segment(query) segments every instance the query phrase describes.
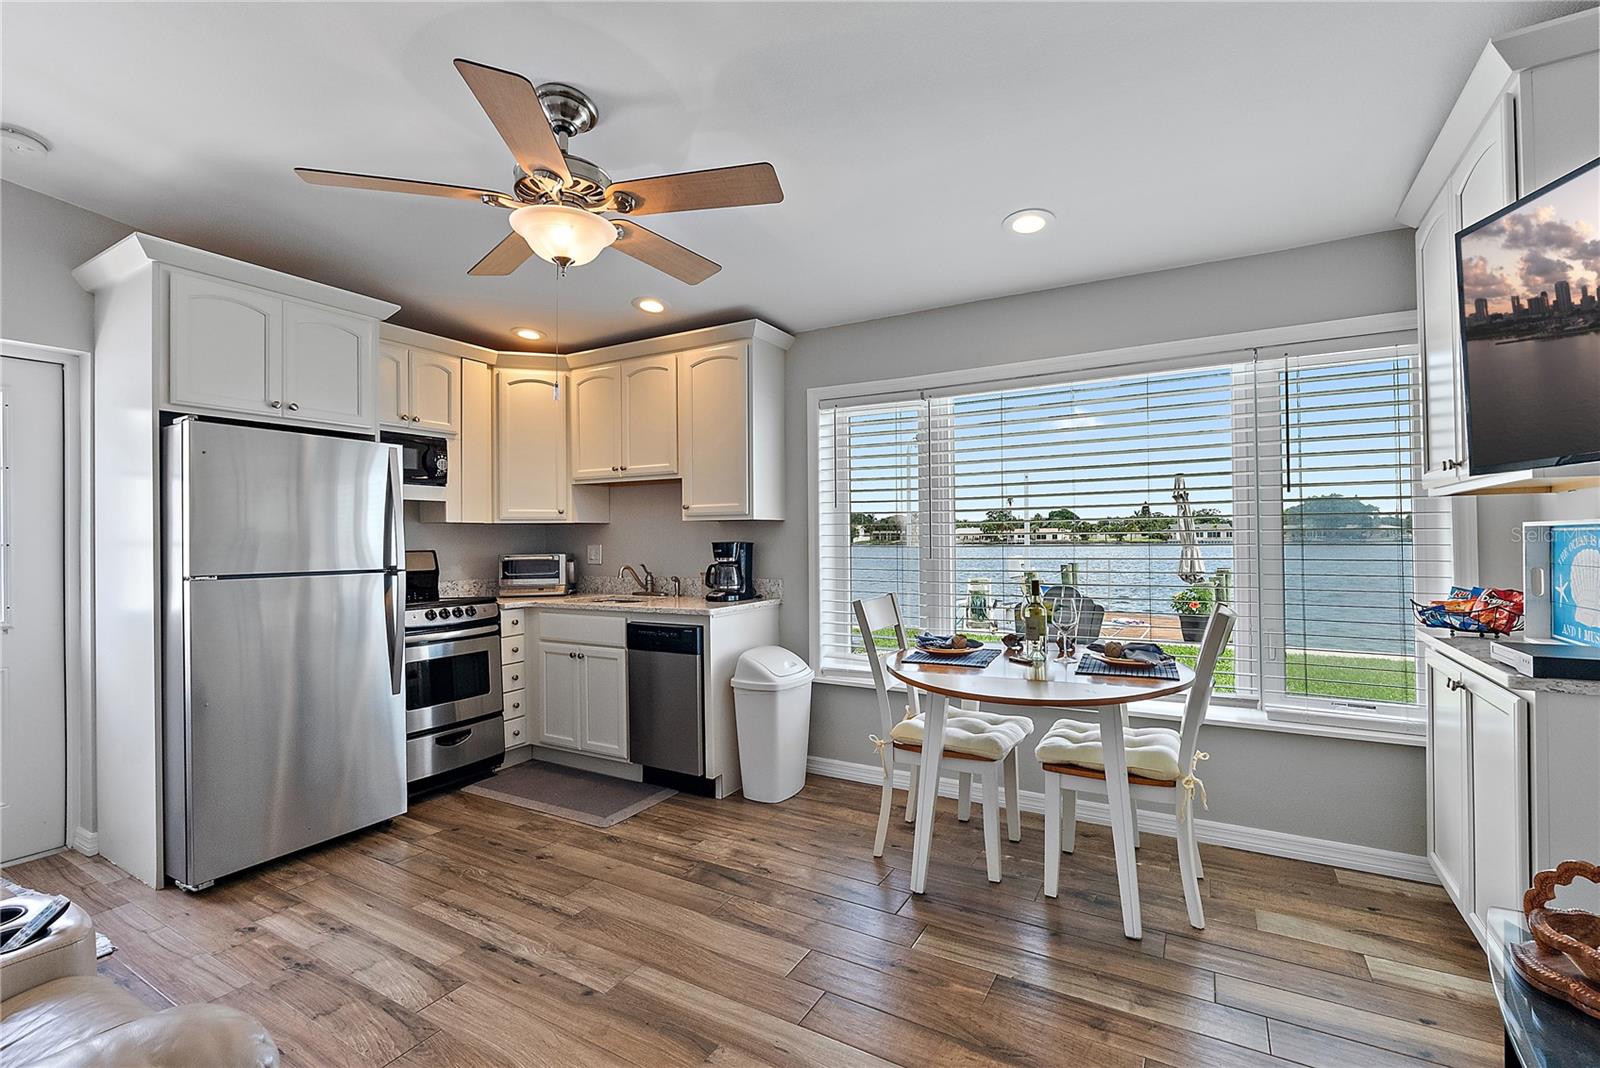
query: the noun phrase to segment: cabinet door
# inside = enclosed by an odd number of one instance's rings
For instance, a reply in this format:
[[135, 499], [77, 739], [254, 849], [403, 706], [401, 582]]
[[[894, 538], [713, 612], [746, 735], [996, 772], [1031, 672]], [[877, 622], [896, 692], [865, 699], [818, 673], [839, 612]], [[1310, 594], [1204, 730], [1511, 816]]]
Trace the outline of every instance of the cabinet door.
[[460, 430], [460, 383], [462, 363], [461, 358], [412, 348], [409, 352], [409, 408], [410, 422], [413, 428], [455, 434]]
[[473, 360], [461, 360], [461, 418], [459, 435], [450, 455], [452, 467], [449, 478], [460, 486], [456, 514], [450, 517], [453, 521], [471, 523], [494, 522], [494, 373], [491, 367]]
[[736, 518], [749, 513], [749, 445], [748, 344], [738, 341], [680, 355], [679, 407], [680, 451], [684, 515], [688, 517]]
[[284, 411], [290, 419], [366, 429], [374, 427], [374, 386], [372, 375], [374, 325], [369, 319], [294, 301], [284, 301]]
[[621, 365], [622, 422], [621, 427], [621, 472], [631, 477], [658, 477], [676, 474], [678, 470], [677, 356], [671, 356], [629, 361]]
[[624, 650], [606, 647], [584, 646], [578, 649], [578, 662], [583, 665], [584, 675], [581, 748], [588, 753], [625, 760], [628, 755], [628, 728]]
[[1422, 346], [1425, 406], [1424, 464], [1428, 476], [1435, 479], [1457, 479], [1466, 473], [1460, 371], [1457, 357], [1459, 325], [1455, 243], [1454, 202], [1449, 190], [1444, 190], [1418, 228], [1417, 262], [1420, 342]]
[[528, 371], [496, 370], [496, 490], [498, 518], [503, 521], [565, 521], [570, 491], [567, 461], [564, 373], [544, 370]]
[[538, 647], [540, 706], [538, 737], [540, 744], [559, 748], [580, 749], [580, 724], [583, 706], [583, 668], [577, 657], [578, 649], [570, 645], [541, 642]]
[[572, 403], [572, 480], [577, 481], [608, 481], [616, 478], [621, 469], [620, 445], [622, 416], [621, 373], [619, 366], [614, 364], [580, 369], [571, 373]]
[[1467, 693], [1462, 678], [1464, 670], [1445, 661], [1428, 661], [1429, 719], [1427, 754], [1428, 849], [1430, 862], [1463, 915], [1473, 912], [1472, 881], [1472, 835], [1471, 760]]
[[410, 430], [408, 400], [409, 378], [409, 355], [406, 347], [392, 342], [380, 341], [376, 361], [377, 403], [377, 417], [381, 425]]
[[1527, 771], [1526, 706], [1522, 699], [1483, 680], [1468, 677], [1471, 730], [1471, 764], [1473, 907], [1482, 923], [1490, 906], [1520, 910], [1523, 892], [1529, 884], [1529, 805]]
[[168, 402], [177, 408], [196, 407], [227, 410], [259, 418], [282, 414], [282, 339], [284, 302], [276, 296], [245, 286], [175, 271], [169, 273], [168, 318]]
[[1512, 147], [1509, 142], [1511, 125], [1509, 111], [1511, 104], [1508, 97], [1492, 110], [1466, 150], [1452, 183], [1456, 191], [1458, 228], [1465, 228], [1500, 210], [1513, 200]]

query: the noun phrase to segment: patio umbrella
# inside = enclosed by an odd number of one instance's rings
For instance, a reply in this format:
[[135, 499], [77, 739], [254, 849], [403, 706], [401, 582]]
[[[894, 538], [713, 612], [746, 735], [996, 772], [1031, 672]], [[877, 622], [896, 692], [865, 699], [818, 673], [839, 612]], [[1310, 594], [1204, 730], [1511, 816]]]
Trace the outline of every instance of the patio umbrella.
[[1189, 494], [1182, 474], [1175, 476], [1173, 496], [1176, 505], [1178, 537], [1180, 545], [1180, 554], [1177, 567], [1177, 576], [1186, 583], [1193, 584], [1206, 579], [1206, 567], [1198, 546], [1195, 526], [1189, 504]]

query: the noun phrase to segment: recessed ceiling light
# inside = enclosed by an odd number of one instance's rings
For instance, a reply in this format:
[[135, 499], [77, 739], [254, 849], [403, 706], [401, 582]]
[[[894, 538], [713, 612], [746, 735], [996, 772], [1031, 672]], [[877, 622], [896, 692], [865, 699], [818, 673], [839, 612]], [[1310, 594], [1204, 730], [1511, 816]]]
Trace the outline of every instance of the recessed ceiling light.
[[1041, 231], [1054, 219], [1053, 213], [1045, 209], [1031, 208], [1013, 212], [1005, 218], [1004, 225], [1013, 232], [1020, 234], [1032, 234]]
[[49, 152], [51, 145], [40, 136], [22, 128], [9, 124], [0, 124], [0, 141], [6, 151], [27, 155], [42, 155]]
[[540, 340], [543, 336], [541, 331], [531, 328], [524, 327], [515, 329], [511, 332], [517, 337], [529, 341], [535, 341]]
[[666, 310], [666, 304], [658, 298], [650, 297], [640, 297], [633, 300], [632, 304], [639, 310], [649, 314], [660, 314]]

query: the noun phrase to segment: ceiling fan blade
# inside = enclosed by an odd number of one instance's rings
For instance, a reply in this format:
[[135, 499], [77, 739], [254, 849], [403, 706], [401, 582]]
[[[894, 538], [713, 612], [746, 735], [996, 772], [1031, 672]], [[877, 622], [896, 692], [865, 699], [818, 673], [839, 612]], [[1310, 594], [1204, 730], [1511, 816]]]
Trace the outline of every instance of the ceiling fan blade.
[[[637, 215], [774, 203], [783, 201], [783, 193], [774, 168], [770, 163], [751, 164], [622, 181], [609, 187], [609, 209]], [[632, 206], [624, 209], [619, 194], [624, 194], [633, 201]]]
[[513, 231], [467, 271], [469, 275], [480, 276], [502, 276], [511, 274], [531, 257], [532, 249], [521, 235]]
[[689, 285], [696, 285], [720, 271], [721, 266], [664, 237], [627, 220], [611, 220], [622, 232], [612, 247]]
[[546, 116], [534, 85], [522, 75], [458, 58], [454, 64], [521, 167], [530, 174], [541, 169], [557, 174], [565, 184], [571, 181], [560, 146]]
[[308, 168], [295, 168], [295, 173], [305, 182], [318, 185], [395, 192], [480, 201], [486, 196], [498, 200], [512, 200], [508, 195], [488, 190], [422, 181]]

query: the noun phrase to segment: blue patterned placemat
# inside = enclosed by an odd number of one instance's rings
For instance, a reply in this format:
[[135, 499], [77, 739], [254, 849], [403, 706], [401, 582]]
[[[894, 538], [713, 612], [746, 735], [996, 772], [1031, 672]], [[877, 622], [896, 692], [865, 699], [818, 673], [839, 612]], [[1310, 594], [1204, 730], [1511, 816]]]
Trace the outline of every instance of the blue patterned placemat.
[[1149, 664], [1142, 667], [1125, 667], [1108, 664], [1091, 653], [1086, 653], [1080, 660], [1076, 673], [1082, 675], [1114, 676], [1176, 680], [1180, 678], [1176, 661], [1170, 661], [1160, 664]]
[[906, 655], [903, 662], [914, 663], [934, 663], [957, 666], [985, 667], [1002, 653], [1002, 647], [986, 647], [960, 656], [931, 654], [920, 650], [914, 650]]

